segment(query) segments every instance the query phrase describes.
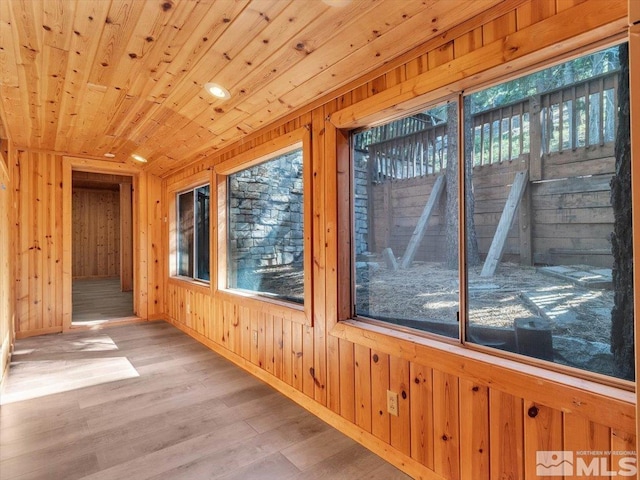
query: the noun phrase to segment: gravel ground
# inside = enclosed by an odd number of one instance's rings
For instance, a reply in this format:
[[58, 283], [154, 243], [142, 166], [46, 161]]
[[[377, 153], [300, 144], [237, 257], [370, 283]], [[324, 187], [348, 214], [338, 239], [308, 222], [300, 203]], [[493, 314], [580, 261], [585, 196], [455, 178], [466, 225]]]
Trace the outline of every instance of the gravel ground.
[[[503, 263], [499, 267], [494, 276], [489, 278], [480, 277], [481, 267], [472, 267], [469, 273], [469, 324], [482, 326], [512, 328], [514, 318], [536, 316], [541, 313], [527, 298], [524, 292], [546, 292], [549, 299], [544, 310], [552, 308], [554, 312], [571, 311], [572, 322], [552, 320], [554, 335], [564, 335], [591, 341], [609, 343], [611, 319], [610, 312], [613, 305], [613, 292], [608, 290], [589, 290], [567, 281], [537, 272], [535, 268]], [[386, 269], [382, 263], [374, 262], [380, 267], [368, 268], [369, 282], [369, 311], [371, 315], [386, 317], [401, 316], [407, 319], [425, 319], [455, 324], [458, 307], [458, 286], [457, 271], [449, 270], [437, 263], [414, 263], [409, 269], [394, 271]], [[366, 301], [359, 304], [366, 311]]]

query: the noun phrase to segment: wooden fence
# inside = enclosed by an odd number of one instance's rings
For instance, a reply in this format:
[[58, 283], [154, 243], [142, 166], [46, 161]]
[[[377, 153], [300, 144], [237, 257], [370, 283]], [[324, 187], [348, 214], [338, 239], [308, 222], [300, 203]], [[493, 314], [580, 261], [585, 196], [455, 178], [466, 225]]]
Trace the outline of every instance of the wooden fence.
[[[613, 224], [609, 184], [615, 168], [614, 147], [617, 101], [617, 71], [511, 104], [476, 114], [472, 118], [474, 132], [473, 183], [476, 231], [481, 254], [487, 254], [516, 172], [529, 169], [530, 183], [508, 236], [504, 259], [525, 264], [586, 264], [610, 268], [612, 263], [610, 240]], [[369, 204], [370, 250], [378, 252], [389, 245], [398, 256], [403, 253], [438, 174], [446, 168], [448, 150], [447, 125], [442, 123], [369, 145], [369, 173], [371, 181]], [[416, 259], [440, 261], [444, 250], [444, 197], [432, 218]]]

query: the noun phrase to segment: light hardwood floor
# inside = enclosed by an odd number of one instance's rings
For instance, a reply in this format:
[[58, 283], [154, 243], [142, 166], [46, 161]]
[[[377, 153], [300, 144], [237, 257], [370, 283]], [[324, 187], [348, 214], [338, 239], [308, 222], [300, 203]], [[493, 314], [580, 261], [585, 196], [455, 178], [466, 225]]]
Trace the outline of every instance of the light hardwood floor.
[[121, 292], [120, 277], [108, 278], [84, 279], [74, 279], [72, 286], [72, 322], [79, 325], [83, 325], [123, 318], [133, 316], [133, 292]]
[[168, 324], [162, 321], [18, 340], [9, 373], [2, 391], [0, 413], [0, 476], [1, 480], [24, 479], [172, 479], [305, 479], [369, 479], [390, 480], [410, 478], [272, 389]]

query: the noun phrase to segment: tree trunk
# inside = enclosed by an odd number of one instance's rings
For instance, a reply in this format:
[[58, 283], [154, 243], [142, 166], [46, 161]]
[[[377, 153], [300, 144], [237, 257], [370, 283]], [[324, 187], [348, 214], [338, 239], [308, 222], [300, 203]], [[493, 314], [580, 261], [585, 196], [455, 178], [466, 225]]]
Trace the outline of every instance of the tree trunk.
[[614, 305], [612, 310], [611, 349], [614, 361], [614, 374], [621, 378], [634, 380], [634, 331], [632, 229], [631, 206], [631, 168], [629, 79], [628, 52], [628, 44], [623, 44], [619, 46], [621, 70], [618, 92], [618, 126], [615, 143], [615, 166], [616, 172], [611, 182], [611, 198], [614, 215], [614, 230], [612, 234], [612, 252], [614, 259], [613, 269]]
[[458, 164], [458, 157], [459, 153], [458, 142], [458, 130], [459, 126], [457, 102], [451, 102], [447, 107], [447, 154], [446, 179], [445, 234], [445, 260], [447, 268], [452, 269], [458, 269], [458, 173], [459, 169]]
[[475, 198], [473, 188], [473, 151], [474, 139], [473, 120], [471, 114], [472, 110], [469, 103], [463, 110], [465, 115], [464, 122], [466, 128], [464, 132], [464, 142], [466, 146], [464, 163], [465, 167], [465, 199], [466, 209], [465, 213], [466, 221], [466, 243], [467, 255], [466, 260], [468, 266], [475, 266], [481, 263], [474, 220], [475, 210]]
[[[445, 211], [446, 227], [445, 234], [446, 244], [445, 261], [448, 268], [458, 269], [458, 189], [459, 155], [460, 149], [458, 145], [458, 107], [456, 102], [450, 102], [447, 111], [447, 138], [448, 144], [447, 149], [448, 155], [446, 173], [446, 206]], [[467, 105], [465, 109], [465, 124], [464, 141], [466, 146], [464, 163], [467, 174], [465, 176], [466, 230], [467, 265], [471, 266], [480, 264], [474, 218], [475, 202], [472, 183], [473, 151], [473, 130], [471, 126], [471, 106]]]

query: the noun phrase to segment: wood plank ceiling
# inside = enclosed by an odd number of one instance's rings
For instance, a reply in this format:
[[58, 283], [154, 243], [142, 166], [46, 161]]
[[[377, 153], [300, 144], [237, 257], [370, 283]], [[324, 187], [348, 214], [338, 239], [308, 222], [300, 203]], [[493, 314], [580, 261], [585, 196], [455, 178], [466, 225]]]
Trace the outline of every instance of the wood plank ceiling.
[[[114, 161], [129, 162], [132, 152], [147, 157], [149, 171], [161, 175], [225, 146], [328, 93], [501, 1], [495, 0], [0, 0], [0, 134], [9, 137], [16, 146], [77, 155], [103, 156], [106, 152], [115, 154]], [[233, 96], [227, 102], [216, 99], [204, 91], [203, 84], [212, 81], [224, 85]]]

